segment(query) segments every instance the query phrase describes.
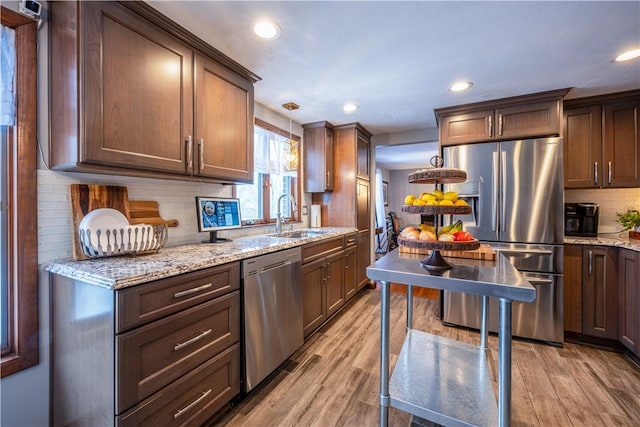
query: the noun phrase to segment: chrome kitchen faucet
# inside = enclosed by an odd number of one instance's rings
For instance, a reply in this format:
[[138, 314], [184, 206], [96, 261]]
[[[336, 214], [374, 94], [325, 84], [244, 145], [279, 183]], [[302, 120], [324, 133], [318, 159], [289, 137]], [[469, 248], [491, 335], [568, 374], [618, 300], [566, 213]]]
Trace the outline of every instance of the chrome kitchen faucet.
[[292, 212], [298, 209], [294, 199], [292, 195], [285, 193], [280, 196], [277, 203], [277, 209], [278, 207], [277, 213], [276, 224], [275, 233], [282, 233], [282, 225], [284, 221], [282, 217], [281, 206], [282, 199], [286, 197], [290, 199], [291, 203], [291, 208]]

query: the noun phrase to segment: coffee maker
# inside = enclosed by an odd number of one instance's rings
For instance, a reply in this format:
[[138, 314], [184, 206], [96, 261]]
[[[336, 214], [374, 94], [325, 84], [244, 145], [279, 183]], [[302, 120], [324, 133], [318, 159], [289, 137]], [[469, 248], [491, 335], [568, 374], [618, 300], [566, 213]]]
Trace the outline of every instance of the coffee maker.
[[585, 202], [581, 203], [565, 203], [565, 236], [597, 237], [598, 231], [599, 205], [594, 203]]

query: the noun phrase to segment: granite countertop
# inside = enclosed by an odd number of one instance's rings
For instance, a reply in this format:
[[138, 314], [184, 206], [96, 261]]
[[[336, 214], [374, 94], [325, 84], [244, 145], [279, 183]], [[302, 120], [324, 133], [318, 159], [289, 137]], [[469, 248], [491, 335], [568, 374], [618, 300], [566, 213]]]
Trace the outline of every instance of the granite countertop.
[[77, 261], [61, 261], [46, 265], [45, 270], [68, 278], [115, 290], [210, 267], [303, 245], [309, 243], [356, 232], [357, 228], [345, 227], [324, 227], [316, 230], [322, 230], [323, 234], [296, 239], [277, 237], [270, 234], [237, 238], [230, 242], [211, 244], [194, 244], [161, 249], [158, 253], [134, 256], [129, 255]]
[[640, 240], [630, 239], [628, 232], [614, 233], [600, 234], [596, 237], [584, 237], [564, 236], [564, 244], [598, 245], [618, 247], [640, 252]]

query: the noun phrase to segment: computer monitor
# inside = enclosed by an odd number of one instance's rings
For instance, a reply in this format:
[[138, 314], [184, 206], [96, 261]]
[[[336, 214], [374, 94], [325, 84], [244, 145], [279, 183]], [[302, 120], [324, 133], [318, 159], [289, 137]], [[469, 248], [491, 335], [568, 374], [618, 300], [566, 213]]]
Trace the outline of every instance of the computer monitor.
[[199, 232], [210, 232], [210, 239], [201, 241], [204, 243], [213, 243], [231, 241], [230, 239], [221, 238], [217, 236], [217, 232], [223, 230], [241, 228], [241, 223], [240, 204], [239, 199], [235, 198], [207, 197], [196, 197], [196, 201], [198, 220], [198, 228]]

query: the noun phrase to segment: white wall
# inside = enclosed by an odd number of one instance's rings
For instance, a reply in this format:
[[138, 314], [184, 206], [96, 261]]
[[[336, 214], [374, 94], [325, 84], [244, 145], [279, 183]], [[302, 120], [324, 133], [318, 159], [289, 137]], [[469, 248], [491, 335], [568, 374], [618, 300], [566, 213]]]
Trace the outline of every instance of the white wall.
[[[48, 273], [43, 270], [44, 266], [52, 261], [72, 258], [72, 233], [69, 185], [73, 183], [119, 185], [127, 187], [129, 198], [133, 200], [156, 200], [159, 204], [161, 216], [166, 219], [178, 219], [179, 227], [169, 229], [168, 246], [199, 242], [205, 235], [197, 232], [195, 204], [195, 196], [231, 196], [232, 187], [216, 184], [92, 174], [66, 173], [50, 171], [43, 162], [48, 156], [48, 81], [47, 74], [48, 46], [46, 16], [46, 2], [42, 0], [44, 21], [38, 35], [38, 136], [40, 168], [38, 172], [38, 262], [40, 266], [39, 283], [40, 363], [36, 366], [0, 380], [0, 424], [4, 427], [36, 427], [49, 425], [49, 377], [50, 361], [49, 306], [49, 286]], [[255, 116], [285, 130], [289, 130], [289, 116], [268, 109], [260, 104], [255, 104]], [[260, 234], [272, 231], [272, 227], [254, 227], [224, 232], [231, 237]], [[2, 5], [18, 11], [18, 1], [3, 1]], [[302, 136], [302, 126], [293, 122], [293, 133]], [[302, 205], [310, 205], [310, 195], [305, 194]], [[302, 220], [302, 227], [308, 223], [306, 215]]]

